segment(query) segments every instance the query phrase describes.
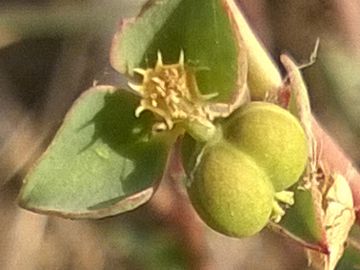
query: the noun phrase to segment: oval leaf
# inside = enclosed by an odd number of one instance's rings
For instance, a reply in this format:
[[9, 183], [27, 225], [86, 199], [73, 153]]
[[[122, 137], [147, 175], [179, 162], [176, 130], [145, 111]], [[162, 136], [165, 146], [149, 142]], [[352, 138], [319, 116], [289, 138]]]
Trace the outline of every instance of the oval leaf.
[[139, 101], [134, 95], [124, 91], [118, 91], [114, 88], [109, 86], [97, 86], [81, 96], [67, 115], [63, 124], [53, 141], [45, 153], [26, 177], [19, 198], [20, 205], [27, 209], [46, 214], [50, 213], [73, 218], [99, 218], [112, 215], [131, 210], [148, 201], [152, 194], [157, 181], [161, 178], [167, 162], [167, 158], [172, 139], [166, 134], [152, 135], [151, 131], [153, 120], [150, 114], [144, 113], [141, 118], [135, 118], [134, 111]]
[[145, 9], [136, 19], [123, 22], [120, 30], [115, 36], [111, 52], [111, 61], [114, 68], [120, 72], [133, 75], [133, 69], [138, 67], [145, 68], [154, 66], [157, 58], [157, 52], [160, 51], [166, 64], [178, 63], [180, 50], [184, 50], [186, 63], [193, 66], [196, 71], [197, 80], [200, 91], [204, 94], [218, 93], [217, 101], [227, 101], [244, 84], [247, 72], [247, 63], [246, 50], [242, 48], [242, 42], [238, 37], [235, 31], [236, 27], [225, 0], [166, 0], [158, 1], [150, 1]]

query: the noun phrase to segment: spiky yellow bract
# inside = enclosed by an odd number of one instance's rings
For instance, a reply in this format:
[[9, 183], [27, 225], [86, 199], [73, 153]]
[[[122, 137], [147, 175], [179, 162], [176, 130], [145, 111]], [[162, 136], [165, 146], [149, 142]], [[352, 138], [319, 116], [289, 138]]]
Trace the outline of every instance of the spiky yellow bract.
[[194, 171], [191, 183], [188, 188], [188, 192], [193, 205], [206, 224], [215, 230], [223, 234], [234, 237], [247, 237], [255, 234], [265, 227], [269, 220], [272, 210], [275, 193], [274, 189], [265, 172], [256, 163], [251, 157], [244, 153], [239, 151], [230, 144], [224, 141], [219, 142], [206, 148], [201, 156], [201, 158]]
[[247, 89], [245, 83], [242, 87], [232, 98], [231, 103], [223, 103], [210, 100], [218, 95], [218, 92], [202, 95], [199, 90], [196, 79], [195, 72], [196, 68], [192, 68], [185, 64], [184, 52], [182, 50], [177, 64], [163, 64], [162, 55], [158, 52], [157, 61], [154, 68], [143, 69], [137, 68], [132, 71], [139, 74], [143, 77], [142, 83], [138, 85], [129, 82], [129, 86], [141, 96], [140, 104], [134, 113], [138, 118], [143, 111], [148, 110], [152, 112], [156, 117], [158, 121], [152, 128], [156, 131], [172, 130], [175, 125], [181, 126], [179, 130], [186, 131], [199, 141], [207, 141], [216, 133], [214, 122], [215, 118], [225, 118], [249, 99]]
[[177, 122], [188, 121], [197, 121], [201, 123], [208, 124], [208, 116], [203, 106], [203, 98], [198, 90], [194, 73], [185, 66], [184, 61], [184, 55], [181, 51], [178, 63], [169, 65], [164, 65], [161, 54], [159, 51], [156, 64], [154, 68], [145, 69], [134, 69], [135, 72], [143, 76], [143, 80], [141, 85], [136, 85], [129, 83], [130, 87], [141, 95], [140, 105], [135, 112], [137, 117], [145, 110], [149, 110], [159, 117], [161, 121], [157, 124], [156, 128], [160, 130], [172, 129]]
[[223, 128], [224, 132], [224, 138], [236, 148], [252, 157], [260, 167], [264, 169], [267, 175], [274, 186], [276, 191], [282, 191], [289, 187], [298, 181], [304, 170], [308, 159], [308, 149], [306, 137], [303, 129], [298, 120], [288, 111], [274, 104], [263, 102], [251, 102], [233, 113], [233, 114], [226, 122]]

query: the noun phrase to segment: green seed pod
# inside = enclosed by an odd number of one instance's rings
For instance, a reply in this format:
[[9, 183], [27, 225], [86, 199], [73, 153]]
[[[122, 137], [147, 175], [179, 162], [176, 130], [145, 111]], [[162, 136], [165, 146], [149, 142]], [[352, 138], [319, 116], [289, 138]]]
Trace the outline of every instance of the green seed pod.
[[262, 167], [273, 184], [276, 191], [282, 191], [294, 184], [299, 178], [303, 172], [307, 162], [307, 142], [304, 131], [299, 122], [290, 112], [274, 104], [263, 102], [252, 102], [236, 111], [225, 123], [223, 128], [224, 138], [238, 149], [252, 157], [258, 165]]
[[192, 180], [188, 187], [188, 192], [192, 203], [200, 216], [210, 227], [219, 232], [229, 236], [240, 237], [247, 237], [255, 234], [265, 227], [269, 220], [272, 210], [274, 198], [274, 188], [264, 172], [255, 162], [250, 156], [239, 151], [231, 145], [221, 140], [221, 141], [210, 146], [205, 147], [203, 152], [199, 157], [198, 161], [192, 173]]

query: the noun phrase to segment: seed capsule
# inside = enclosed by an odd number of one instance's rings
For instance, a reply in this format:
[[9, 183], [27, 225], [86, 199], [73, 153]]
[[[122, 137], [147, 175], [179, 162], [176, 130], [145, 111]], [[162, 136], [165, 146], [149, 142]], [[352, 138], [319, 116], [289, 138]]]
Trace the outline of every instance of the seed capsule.
[[290, 112], [274, 104], [263, 102], [253, 102], [237, 110], [225, 123], [223, 128], [224, 132], [224, 139], [226, 140], [239, 150], [247, 154], [253, 158], [259, 166], [263, 168], [273, 185], [276, 191], [281, 191], [296, 183], [303, 172], [307, 162], [307, 143], [304, 131], [299, 122]]
[[272, 185], [265, 173], [255, 162], [251, 157], [246, 154], [239, 151], [231, 145], [222, 140], [214, 145], [205, 148], [193, 172], [192, 180], [188, 188], [188, 193], [193, 204], [198, 213], [207, 224], [215, 230], [228, 236], [243, 237], [254, 235], [266, 226], [271, 215], [274, 198], [274, 190]]

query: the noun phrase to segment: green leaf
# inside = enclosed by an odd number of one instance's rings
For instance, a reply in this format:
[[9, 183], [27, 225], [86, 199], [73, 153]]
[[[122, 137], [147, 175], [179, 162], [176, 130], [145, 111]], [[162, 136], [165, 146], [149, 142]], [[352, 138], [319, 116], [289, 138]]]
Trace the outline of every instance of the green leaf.
[[350, 244], [346, 249], [343, 256], [339, 262], [336, 268], [336, 270], [359, 270], [360, 268], [360, 251], [358, 243], [356, 243], [356, 246]]
[[162, 177], [167, 161], [167, 156], [173, 140], [169, 133], [152, 135], [151, 131], [153, 119], [149, 113], [144, 113], [139, 119], [135, 117], [134, 111], [139, 102], [137, 97], [125, 91], [118, 91], [114, 88], [109, 86], [98, 86], [84, 93], [75, 104], [66, 117], [64, 122], [50, 146], [26, 177], [19, 198], [21, 207], [42, 213], [52, 213], [63, 216], [75, 218], [99, 218], [112, 215], [131, 210], [148, 201], [154, 191], [155, 186]]
[[310, 190], [304, 190], [295, 188], [294, 190], [295, 194], [294, 198], [296, 203], [290, 208], [286, 210], [286, 214], [281, 221], [280, 224], [289, 234], [309, 248], [321, 251], [325, 251], [327, 248], [324, 238], [325, 236], [325, 229], [322, 224], [317, 211], [318, 211], [317, 206], [314, 202], [316, 199]]
[[157, 58], [157, 51], [161, 52], [165, 63], [170, 64], [178, 62], [180, 51], [184, 50], [186, 63], [195, 68], [197, 81], [200, 91], [204, 94], [219, 93], [217, 100], [228, 101], [234, 92], [239, 90], [245, 81], [247, 70], [246, 50], [242, 48], [242, 41], [237, 37], [236, 26], [232, 19], [225, 0], [155, 0], [150, 2], [141, 14], [133, 21], [123, 22], [121, 29], [114, 38], [111, 56], [111, 61], [114, 68], [120, 72], [133, 75], [133, 69], [139, 67], [144, 68], [153, 67]]
[[343, 256], [340, 260], [336, 268], [336, 270], [356, 270], [360, 269], [360, 227], [358, 226], [354, 226], [351, 231], [351, 233]]

